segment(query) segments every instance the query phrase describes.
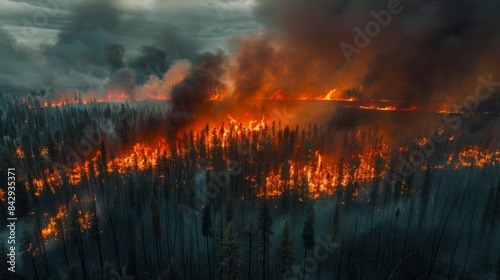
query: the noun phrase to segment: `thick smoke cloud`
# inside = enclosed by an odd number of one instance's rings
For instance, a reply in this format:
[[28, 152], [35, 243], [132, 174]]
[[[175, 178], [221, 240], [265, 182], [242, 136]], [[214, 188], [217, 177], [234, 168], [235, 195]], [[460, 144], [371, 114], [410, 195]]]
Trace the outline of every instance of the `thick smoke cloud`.
[[187, 76], [178, 84], [172, 89], [171, 98], [174, 111], [191, 112], [199, 110], [209, 97], [211, 93], [213, 93], [225, 90], [225, 84], [222, 80], [226, 73], [227, 62], [228, 56], [221, 50], [219, 50], [215, 53], [207, 52], [197, 56], [194, 64]]
[[[429, 0], [400, 2], [402, 12], [392, 15], [389, 23], [363, 47], [349, 57], [350, 64], [339, 46], [342, 42], [355, 46], [355, 26], [364, 31], [367, 23], [376, 21], [371, 13], [387, 9], [388, 3], [396, 1], [342, 0], [256, 0], [253, 15], [264, 26], [257, 32], [246, 32], [251, 25], [237, 25], [239, 12], [222, 11], [225, 20], [233, 25], [234, 30], [225, 29], [215, 8], [204, 2], [190, 2], [183, 8], [181, 3], [155, 2], [153, 9], [136, 9], [125, 5], [126, 1], [92, 1], [72, 2], [54, 18], [50, 18], [50, 28], [58, 31], [55, 40], [43, 42], [41, 46], [22, 45], [12, 40], [12, 30], [0, 29], [1, 46], [0, 86], [26, 88], [63, 88], [68, 86], [85, 84], [104, 86], [103, 89], [124, 88], [131, 91], [145, 83], [163, 89], [172, 82], [163, 81], [167, 71], [176, 60], [185, 59], [195, 62], [187, 78], [174, 90], [176, 107], [180, 110], [190, 110], [197, 107], [198, 99], [189, 104], [189, 96], [206, 97], [212, 93], [192, 93], [196, 90], [205, 89], [212, 92], [224, 88], [239, 101], [267, 97], [280, 90], [283, 97], [322, 96], [335, 87], [338, 94], [354, 88], [359, 99], [368, 100], [384, 98], [405, 101], [423, 108], [442, 102], [455, 102], [465, 95], [474, 92], [478, 76], [499, 73], [500, 57], [496, 53], [500, 45], [500, 18], [496, 14], [500, 2], [491, 0], [469, 1]], [[202, 56], [219, 57], [218, 53], [195, 55], [209, 38], [222, 35], [229, 40], [230, 58], [225, 57], [215, 69], [227, 69], [219, 78], [214, 71], [204, 71]], [[186, 25], [179, 27], [174, 19]], [[196, 5], [203, 7], [192, 13]], [[15, 22], [16, 18], [9, 17], [9, 22]], [[19, 50], [13, 53], [12, 44]]]
[[141, 55], [132, 60], [129, 64], [130, 68], [135, 70], [136, 75], [136, 79], [137, 83], [142, 83], [147, 80], [149, 76], [154, 75], [160, 77], [164, 74], [168, 67], [167, 54], [165, 50], [152, 46], [144, 46], [141, 51]]
[[125, 67], [123, 60], [125, 49], [123, 45], [114, 43], [108, 43], [106, 46], [106, 60], [107, 62], [110, 66], [110, 72], [113, 73], [120, 69]]
[[78, 3], [74, 9], [78, 12], [72, 14], [69, 25], [65, 29], [60, 31], [57, 36], [57, 42], [51, 46], [47, 46], [43, 53], [47, 58], [50, 65], [61, 69], [68, 68], [100, 78], [107, 76], [106, 65], [106, 47], [109, 40], [114, 37], [114, 34], [118, 29], [121, 22], [120, 16], [121, 12], [118, 6], [112, 1], [89, 1]]
[[477, 75], [500, 72], [499, 56], [494, 54], [500, 47], [500, 39], [497, 35], [500, 30], [500, 19], [494, 11], [499, 6], [498, 1], [489, 0], [475, 1], [450, 1], [444, 0], [401, 2], [402, 12], [392, 15], [390, 23], [381, 28], [379, 35], [371, 38], [369, 44], [350, 57], [353, 61], [349, 64], [339, 46], [343, 41], [354, 46], [355, 26], [365, 31], [365, 25], [374, 19], [370, 12], [386, 9], [388, 1], [372, 1], [364, 0], [350, 1], [258, 0], [255, 9], [255, 15], [265, 26], [263, 33], [232, 40], [236, 49], [234, 78], [235, 92], [243, 99], [262, 94], [269, 96], [281, 88], [283, 96], [297, 97], [303, 94], [320, 95], [333, 88], [344, 90], [355, 88], [362, 88], [361, 98], [378, 98], [391, 97], [419, 105], [430, 106], [429, 102], [454, 101], [455, 97], [473, 93], [477, 82]]
[[[39, 1], [4, 2], [0, 0], [0, 60], [0, 90], [9, 90], [18, 91], [50, 89], [50, 95], [55, 99], [61, 98], [67, 89], [86, 85], [103, 90], [125, 88], [129, 89], [143, 84], [152, 76], [162, 79], [171, 63], [181, 59], [192, 59], [200, 48], [204, 48], [204, 43], [188, 37], [200, 31], [191, 28], [203, 28], [198, 26], [179, 27], [172, 16], [176, 14], [187, 20], [192, 16], [189, 9], [180, 9], [179, 3], [151, 3], [152, 9], [121, 0], [87, 1], [73, 1], [50, 7], [40, 7]], [[32, 18], [36, 15], [46, 15], [46, 22], [39, 26], [33, 26]], [[214, 12], [204, 16], [216, 19], [218, 15]], [[125, 80], [126, 85], [118, 85]], [[198, 9], [209, 9], [204, 6]], [[2, 7], [8, 8], [2, 12]]]
[[106, 83], [105, 88], [108, 90], [120, 92], [127, 94], [133, 101], [135, 99], [134, 90], [136, 87], [135, 79], [136, 81], [135, 73], [131, 69], [123, 68], [111, 74], [110, 78], [108, 83]]

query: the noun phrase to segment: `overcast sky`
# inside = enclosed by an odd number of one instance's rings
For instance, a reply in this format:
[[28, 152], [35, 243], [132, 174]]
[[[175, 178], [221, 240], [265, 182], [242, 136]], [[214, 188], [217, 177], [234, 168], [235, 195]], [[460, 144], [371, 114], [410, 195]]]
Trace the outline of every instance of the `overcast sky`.
[[109, 43], [123, 47], [122, 59], [125, 64], [137, 61], [137, 67], [143, 67], [140, 60], [154, 59], [155, 55], [144, 51], [144, 45], [155, 48], [156, 56], [163, 59], [166, 54], [167, 64], [176, 59], [192, 59], [195, 54], [220, 47], [227, 49], [227, 39], [235, 35], [254, 32], [260, 30], [260, 24], [252, 17], [252, 2], [241, 0], [230, 1], [170, 0], [165, 1], [157, 0], [135, 1], [129, 0], [115, 1], [107, 0], [103, 1], [43, 0], [0, 0], [0, 86], [9, 88], [50, 87], [63, 87], [70, 84], [100, 84], [107, 76], [109, 60], [107, 53]]

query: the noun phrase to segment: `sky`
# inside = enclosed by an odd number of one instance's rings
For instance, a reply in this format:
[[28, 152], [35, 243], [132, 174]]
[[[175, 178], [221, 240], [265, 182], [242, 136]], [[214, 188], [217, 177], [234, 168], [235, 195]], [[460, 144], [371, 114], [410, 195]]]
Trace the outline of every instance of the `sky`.
[[130, 0], [114, 1], [32, 0], [0, 0], [0, 87], [9, 88], [65, 87], [73, 85], [100, 84], [109, 77], [109, 71], [107, 53], [114, 53], [109, 45], [120, 46], [123, 64], [135, 64], [138, 69], [148, 63], [147, 59], [164, 58], [166, 64], [178, 59], [193, 59], [196, 53], [219, 48], [227, 49], [227, 38], [237, 34], [245, 34], [259, 29], [260, 25], [252, 16], [252, 3], [248, 1], [210, 1], [188, 0], [181, 1], [173, 0], [163, 1], [157, 0], [135, 1]]
[[143, 1], [121, 0], [0, 0], [0, 88], [25, 90], [46, 88], [58, 90], [74, 86], [95, 85], [104, 90], [115, 89], [132, 92], [139, 86], [147, 85], [156, 90], [166, 90], [173, 84], [182, 83], [175, 92], [181, 107], [192, 106], [184, 100], [202, 98], [214, 88], [221, 89], [242, 100], [269, 96], [278, 91], [284, 96], [297, 97], [310, 94], [317, 97], [335, 89], [337, 93], [356, 89], [368, 98], [404, 100], [417, 106], [456, 102], [475, 91], [479, 77], [500, 76], [500, 16], [500, 1], [496, 0], [375, 0], [183, 0], [149, 0]]

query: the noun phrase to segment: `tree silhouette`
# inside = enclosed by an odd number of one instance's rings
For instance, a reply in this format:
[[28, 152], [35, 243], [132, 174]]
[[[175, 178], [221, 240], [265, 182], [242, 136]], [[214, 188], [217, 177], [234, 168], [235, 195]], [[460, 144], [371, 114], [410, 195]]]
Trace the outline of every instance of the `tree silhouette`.
[[279, 274], [282, 278], [285, 273], [291, 269], [293, 263], [294, 257], [292, 246], [293, 244], [293, 238], [290, 233], [290, 226], [287, 220], [286, 222], [285, 220], [281, 234], [279, 238], [279, 242], [277, 246], [277, 263]]
[[[314, 222], [315, 218], [314, 209], [312, 203], [310, 203], [307, 208], [306, 211], [306, 220], [305, 218], [302, 234], [302, 238], [304, 246], [304, 263], [305, 263], [307, 256], [307, 254], [308, 250], [313, 248], [315, 244]], [[303, 277], [305, 277], [305, 266], [304, 264], [303, 273]]]
[[202, 225], [202, 233], [205, 238], [206, 242], [207, 263], [208, 264], [209, 272], [209, 278], [212, 279], [212, 275], [210, 261], [209, 245], [208, 238], [213, 236], [212, 219], [210, 211], [210, 206], [206, 204], [203, 210]]
[[222, 259], [221, 264], [221, 270], [223, 274], [223, 279], [236, 280], [241, 278], [239, 269], [241, 264], [238, 249], [239, 251], [239, 243], [236, 230], [233, 222], [229, 222], [224, 231], [222, 239], [222, 243], [221, 250], [220, 254]]
[[271, 230], [272, 222], [271, 211], [269, 206], [267, 203], [263, 203], [260, 209], [259, 214], [259, 241], [262, 254], [262, 279], [265, 280], [267, 276], [268, 266], [268, 260], [270, 244], [270, 237], [273, 233]]

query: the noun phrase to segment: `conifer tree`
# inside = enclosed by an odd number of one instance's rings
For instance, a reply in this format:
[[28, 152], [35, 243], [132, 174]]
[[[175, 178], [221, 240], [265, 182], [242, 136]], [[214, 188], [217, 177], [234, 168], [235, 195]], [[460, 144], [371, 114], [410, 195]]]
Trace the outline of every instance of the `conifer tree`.
[[285, 273], [291, 269], [293, 262], [294, 257], [292, 248], [293, 242], [293, 238], [290, 233], [290, 226], [288, 222], [289, 221], [285, 221], [279, 240], [277, 248], [277, 254], [278, 270], [281, 279]]
[[[302, 238], [304, 246], [304, 264], [307, 257], [307, 254], [308, 250], [313, 248], [315, 244], [314, 235], [315, 235], [314, 230], [314, 222], [315, 218], [314, 211], [312, 203], [310, 203], [306, 211], [306, 220], [305, 218], [302, 234]], [[305, 267], [304, 265], [303, 273], [303, 277], [305, 277]]]
[[209, 205], [205, 205], [203, 212], [202, 221], [202, 235], [205, 237], [206, 241], [206, 246], [207, 260], [209, 271], [209, 278], [212, 279], [212, 273], [211, 269], [210, 260], [209, 245], [208, 238], [213, 236], [212, 219], [210, 211], [210, 207]]
[[272, 222], [271, 211], [269, 205], [264, 202], [260, 209], [259, 216], [259, 241], [262, 254], [262, 279], [265, 280], [267, 276], [267, 269], [269, 253], [270, 243], [270, 237], [273, 233], [271, 230]]
[[338, 200], [335, 204], [334, 209], [332, 216], [330, 232], [333, 237], [333, 238], [335, 241], [338, 237], [340, 226], [340, 213], [339, 204]]
[[153, 233], [155, 237], [156, 248], [158, 269], [161, 269], [161, 256], [160, 245], [161, 231], [160, 216], [158, 204], [154, 196], [152, 196], [150, 202], [151, 213], [152, 221], [152, 225]]
[[20, 248], [22, 257], [27, 258], [29, 257], [30, 260], [34, 270], [35, 276], [37, 280], [39, 279], [39, 277], [35, 261], [34, 259], [35, 249], [33, 246], [34, 241], [33, 238], [32, 234], [26, 229], [25, 229], [22, 234], [20, 242]]
[[257, 227], [253, 219], [254, 218], [250, 218], [247, 223], [245, 228], [243, 232], [246, 239], [247, 239], [246, 243], [248, 252], [247, 257], [247, 279], [252, 279], [252, 265], [253, 255], [255, 244], [254, 244], [257, 238]]
[[239, 267], [240, 269], [241, 262], [238, 251], [239, 247], [239, 243], [236, 230], [232, 221], [226, 227], [223, 234], [221, 250], [220, 254], [222, 259], [221, 264], [221, 268], [223, 279], [232, 280], [236, 280], [241, 279], [240, 272]]

